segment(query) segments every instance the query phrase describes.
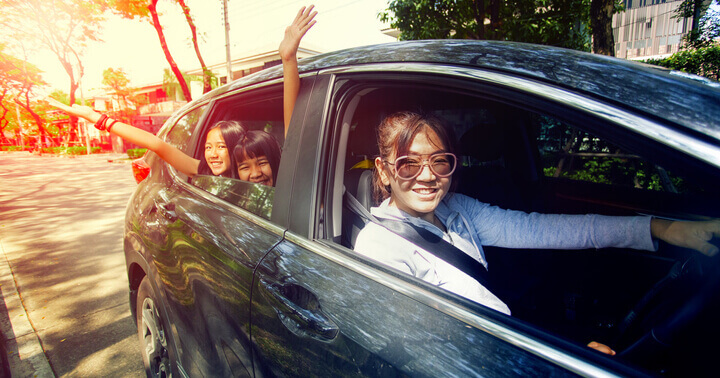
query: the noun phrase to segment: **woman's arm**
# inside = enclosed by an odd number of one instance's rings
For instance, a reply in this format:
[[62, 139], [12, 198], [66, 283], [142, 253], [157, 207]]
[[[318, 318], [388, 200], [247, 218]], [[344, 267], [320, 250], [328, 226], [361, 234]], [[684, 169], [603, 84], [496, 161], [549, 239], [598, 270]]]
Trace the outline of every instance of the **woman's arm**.
[[[108, 132], [116, 135], [127, 141], [152, 151], [159, 155], [166, 162], [181, 172], [189, 176], [193, 176], [197, 174], [200, 161], [187, 155], [175, 147], [167, 143], [155, 135], [143, 130], [121, 122], [115, 122]], [[52, 105], [71, 115], [82, 118], [93, 124], [97, 122], [100, 118], [102, 114], [95, 112], [91, 107], [74, 105], [71, 107], [48, 97], [48, 102]], [[106, 125], [111, 124], [106, 121]]]
[[305, 34], [315, 23], [313, 19], [318, 13], [313, 11], [314, 6], [301, 8], [292, 24], [286, 28], [284, 38], [281, 42], [278, 51], [283, 63], [284, 89], [283, 100], [284, 122], [284, 131], [286, 135], [294, 107], [300, 87], [297, 58], [297, 52], [300, 41]]

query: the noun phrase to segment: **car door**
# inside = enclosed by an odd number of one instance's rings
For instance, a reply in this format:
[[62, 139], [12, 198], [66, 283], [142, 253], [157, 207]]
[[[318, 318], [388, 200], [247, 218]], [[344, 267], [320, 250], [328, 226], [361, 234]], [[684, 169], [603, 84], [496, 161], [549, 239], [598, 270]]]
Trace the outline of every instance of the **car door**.
[[[281, 208], [283, 199], [274, 197], [274, 187], [259, 185], [227, 177], [196, 175], [190, 179], [170, 168], [174, 179], [165, 207], [165, 213], [169, 221], [166, 227], [168, 238], [154, 258], [158, 276], [167, 299], [171, 328], [178, 345], [178, 358], [186, 373], [191, 376], [254, 376], [254, 366], [250, 341], [250, 292], [255, 266], [268, 251], [282, 239], [284, 228], [272, 220], [274, 204]], [[269, 132], [274, 127], [278, 138], [282, 138], [282, 88], [277, 85], [269, 89], [264, 87], [249, 91], [239, 89], [212, 104], [204, 124], [197, 129], [196, 144], [191, 149], [198, 159], [202, 159], [205, 135], [214, 123], [224, 120], [240, 121], [247, 129], [263, 129]]]
[[[256, 272], [253, 290], [253, 340], [261, 362], [271, 373], [288, 375], [356, 373], [363, 375], [401, 374], [420, 375], [553, 375], [646, 374], [645, 369], [655, 370], [664, 352], [654, 349], [645, 357], [632, 356], [638, 349], [612, 359], [584, 347], [597, 336], [612, 338], [627, 311], [643, 301], [674, 267], [686, 260], [687, 252], [664, 246], [658, 255], [620, 249], [577, 251], [487, 249], [488, 258], [502, 285], [502, 297], [508, 296], [511, 309], [518, 308], [518, 316], [503, 315], [369, 260], [347, 248], [346, 221], [342, 213], [343, 191], [358, 192], [349, 179], [357, 171], [373, 166], [366, 163], [376, 155], [374, 128], [383, 115], [414, 105], [450, 119], [471, 149], [461, 157], [460, 190], [474, 191], [473, 185], [462, 187], [462, 181], [485, 185], [487, 190], [467, 194], [527, 211], [542, 210], [577, 211], [577, 206], [614, 215], [653, 214], [681, 216], [691, 219], [718, 216], [717, 198], [705, 191], [686, 195], [640, 193], [629, 195], [623, 189], [580, 189], [570, 194], [542, 177], [545, 167], [536, 147], [537, 114], [577, 125], [607, 136], [640, 155], [650, 156], [667, 167], [687, 167], [686, 173], [706, 184], [718, 181], [718, 170], [682, 151], [675, 151], [630, 130], [638, 124], [621, 125], [616, 114], [653, 127], [660, 127], [618, 108], [548, 85], [498, 74], [454, 67], [434, 67], [407, 64], [330, 70], [319, 81], [299, 129], [283, 160], [295, 172], [288, 218], [289, 229], [283, 240], [263, 259]], [[642, 315], [650, 333], [670, 306], [677, 306], [677, 300], [661, 296], [662, 312], [651, 306], [652, 316]], [[693, 267], [690, 281], [702, 282], [701, 295], [717, 296], [717, 287]], [[500, 127], [503, 136], [485, 135], [491, 125]], [[711, 271], [715, 263], [700, 257], [701, 264]], [[531, 253], [541, 257], [523, 261], [523, 256]], [[628, 159], [613, 149], [613, 158]], [[694, 345], [690, 338], [678, 350]], [[610, 289], [602, 291], [603, 282], [610, 283]], [[492, 147], [499, 147], [502, 157], [495, 154]], [[688, 359], [679, 358], [675, 369]], [[579, 140], [596, 141], [592, 135]], [[603, 281], [611, 273], [614, 282]]]
[[[343, 81], [329, 75], [318, 77], [312, 92], [300, 94], [310, 98], [307, 109], [301, 110], [303, 123], [292, 123], [288, 139], [298, 142], [285, 148], [282, 165], [292, 168], [291, 205], [288, 209], [289, 230], [282, 241], [265, 256], [256, 271], [253, 291], [252, 338], [260, 363], [267, 374], [290, 376], [322, 376], [355, 375], [369, 376], [404, 375], [432, 376], [533, 375], [561, 376], [576, 373], [599, 374], [601, 370], [592, 364], [593, 353], [582, 346], [554, 338], [552, 347], [574, 352], [555, 354], [547, 343], [538, 343], [538, 337], [547, 335], [526, 326], [523, 322], [493, 311], [361, 257], [340, 244], [341, 216], [333, 210], [342, 208], [342, 177], [345, 171], [343, 143], [354, 143], [347, 135], [357, 120], [340, 114], [362, 114], [354, 97], [364, 89], [344, 89]], [[347, 109], [344, 113], [331, 109]], [[389, 101], [384, 96], [379, 102]]]

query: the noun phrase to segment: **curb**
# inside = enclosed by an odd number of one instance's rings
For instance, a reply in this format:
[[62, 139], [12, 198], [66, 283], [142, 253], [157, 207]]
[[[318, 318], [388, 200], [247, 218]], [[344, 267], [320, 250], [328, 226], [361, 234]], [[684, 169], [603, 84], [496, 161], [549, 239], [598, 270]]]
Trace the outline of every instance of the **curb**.
[[29, 320], [18, 291], [14, 277], [2, 240], [0, 240], [0, 300], [0, 329], [2, 337], [0, 350], [4, 349], [7, 365], [4, 369], [10, 372], [11, 377], [55, 377], [47, 357], [44, 352], [39, 339]]

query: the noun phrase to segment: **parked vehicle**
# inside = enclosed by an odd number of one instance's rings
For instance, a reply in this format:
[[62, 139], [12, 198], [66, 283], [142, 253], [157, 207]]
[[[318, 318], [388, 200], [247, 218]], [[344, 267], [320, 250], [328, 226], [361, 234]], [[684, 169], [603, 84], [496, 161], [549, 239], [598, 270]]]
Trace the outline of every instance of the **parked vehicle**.
[[[301, 60], [302, 86], [286, 140], [283, 136], [281, 68], [275, 67], [241, 79], [198, 98], [171, 117], [158, 135], [201, 160], [204, 135], [219, 120], [237, 120], [250, 129], [263, 129], [285, 143], [275, 188], [222, 177], [186, 177], [149, 152], [144, 159], [150, 169], [128, 204], [124, 239], [131, 303], [150, 376], [277, 376], [412, 375], [423, 376], [572, 375], [708, 375], [716, 370], [714, 341], [719, 339], [720, 260], [661, 243], [657, 252], [617, 249], [574, 251], [485, 248], [492, 288], [511, 308], [513, 316], [504, 315], [353, 253], [352, 240], [361, 224], [344, 203], [347, 192], [369, 208], [371, 161], [378, 153], [374, 130], [383, 116], [402, 109], [419, 109], [444, 117], [461, 141], [458, 192], [507, 208], [550, 213], [644, 214], [675, 219], [698, 220], [720, 218], [720, 89], [716, 83], [636, 63], [552, 47], [484, 41], [414, 41], [351, 49]], [[585, 347], [592, 339], [612, 346], [619, 354], [610, 357]]]

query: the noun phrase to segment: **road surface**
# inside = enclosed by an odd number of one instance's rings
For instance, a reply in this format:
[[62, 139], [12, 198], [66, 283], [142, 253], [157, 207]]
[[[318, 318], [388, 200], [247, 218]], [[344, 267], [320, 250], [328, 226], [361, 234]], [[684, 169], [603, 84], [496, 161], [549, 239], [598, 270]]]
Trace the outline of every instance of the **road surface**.
[[118, 162], [122, 155], [93, 155], [75, 157], [38, 156], [23, 152], [0, 152], [0, 285], [0, 318], [9, 364], [13, 377], [68, 377], [93, 376], [144, 377], [140, 349], [128, 303], [128, 286], [122, 245], [123, 223], [125, 206], [136, 185], [128, 162]]

